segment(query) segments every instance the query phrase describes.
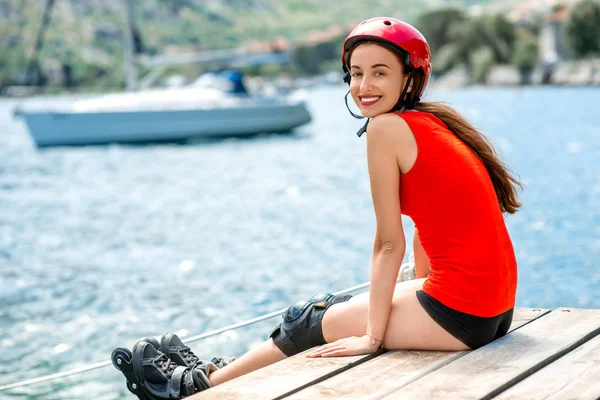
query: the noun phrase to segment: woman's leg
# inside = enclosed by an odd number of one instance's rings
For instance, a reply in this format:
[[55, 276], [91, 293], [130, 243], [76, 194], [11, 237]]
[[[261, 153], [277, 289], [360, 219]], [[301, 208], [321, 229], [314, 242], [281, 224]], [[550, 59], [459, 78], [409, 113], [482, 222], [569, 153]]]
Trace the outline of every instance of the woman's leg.
[[[456, 351], [469, 348], [433, 321], [421, 306], [416, 297], [416, 291], [421, 289], [425, 279], [417, 279], [396, 284], [391, 311], [383, 342], [386, 349], [441, 350]], [[332, 305], [324, 314], [322, 324], [324, 338], [328, 343], [350, 336], [361, 336], [365, 334], [367, 325], [369, 292], [354, 297], [348, 301]], [[210, 374], [209, 379], [214, 386], [284, 359], [285, 355], [276, 347], [271, 338], [234, 362], [221, 369]]]
[[[383, 341], [384, 347], [388, 349], [432, 350], [458, 351], [469, 349], [466, 345], [454, 337], [434, 321], [421, 306], [416, 296], [416, 291], [421, 290], [426, 278], [397, 283], [395, 290], [391, 310]], [[361, 336], [365, 334], [367, 325], [369, 293], [364, 293], [354, 297], [347, 302], [335, 304], [328, 309], [323, 318], [323, 335], [328, 343], [350, 336]]]
[[244, 354], [243, 356], [221, 369], [212, 372], [208, 377], [210, 382], [214, 386], [277, 362], [287, 357], [285, 356], [274, 343], [272, 339], [269, 339], [260, 345]]

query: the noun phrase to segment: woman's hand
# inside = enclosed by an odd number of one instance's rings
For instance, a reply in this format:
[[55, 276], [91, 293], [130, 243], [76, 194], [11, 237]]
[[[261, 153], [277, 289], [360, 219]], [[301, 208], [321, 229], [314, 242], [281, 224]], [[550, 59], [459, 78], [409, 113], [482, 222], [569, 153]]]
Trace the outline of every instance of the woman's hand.
[[334, 342], [326, 344], [305, 356], [309, 358], [326, 357], [336, 357], [347, 356], [364, 355], [374, 353], [379, 349], [380, 345], [378, 341], [373, 342], [371, 337], [365, 335], [360, 337], [352, 336], [354, 337], [344, 338]]

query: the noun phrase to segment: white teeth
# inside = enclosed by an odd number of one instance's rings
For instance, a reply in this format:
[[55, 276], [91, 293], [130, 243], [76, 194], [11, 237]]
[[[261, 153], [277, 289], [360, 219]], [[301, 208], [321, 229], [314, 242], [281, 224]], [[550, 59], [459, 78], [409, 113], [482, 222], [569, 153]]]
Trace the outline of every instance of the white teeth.
[[360, 99], [362, 100], [360, 101], [365, 102], [372, 102], [376, 101], [380, 99], [380, 97], [373, 97], [367, 98], [365, 97]]

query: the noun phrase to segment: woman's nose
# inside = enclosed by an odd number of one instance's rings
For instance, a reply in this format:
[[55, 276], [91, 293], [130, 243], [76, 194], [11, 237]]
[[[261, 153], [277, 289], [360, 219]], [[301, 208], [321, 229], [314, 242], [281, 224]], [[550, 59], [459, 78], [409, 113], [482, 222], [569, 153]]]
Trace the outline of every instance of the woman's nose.
[[372, 88], [372, 86], [370, 82], [370, 79], [363, 77], [361, 81], [360, 87], [360, 91], [363, 93], [365, 93], [371, 90]]

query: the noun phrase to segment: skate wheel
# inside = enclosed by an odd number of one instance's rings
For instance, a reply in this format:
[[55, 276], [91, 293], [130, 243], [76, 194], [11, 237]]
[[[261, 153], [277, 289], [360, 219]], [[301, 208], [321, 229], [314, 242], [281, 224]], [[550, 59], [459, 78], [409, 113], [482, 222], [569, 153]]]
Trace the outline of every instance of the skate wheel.
[[133, 388], [131, 383], [128, 380], [126, 383], [127, 388], [132, 394], [136, 395], [137, 393], [136, 394], [136, 389]]
[[[140, 400], [156, 400], [156, 398], [154, 397], [149, 396], [144, 390], [135, 384], [131, 384], [128, 380], [127, 382], [127, 389], [133, 394]], [[163, 398], [162, 396], [161, 399]]]
[[131, 351], [125, 348], [118, 348], [112, 351], [111, 358], [112, 363], [117, 370], [122, 371], [124, 364], [130, 364], [132, 357]]

